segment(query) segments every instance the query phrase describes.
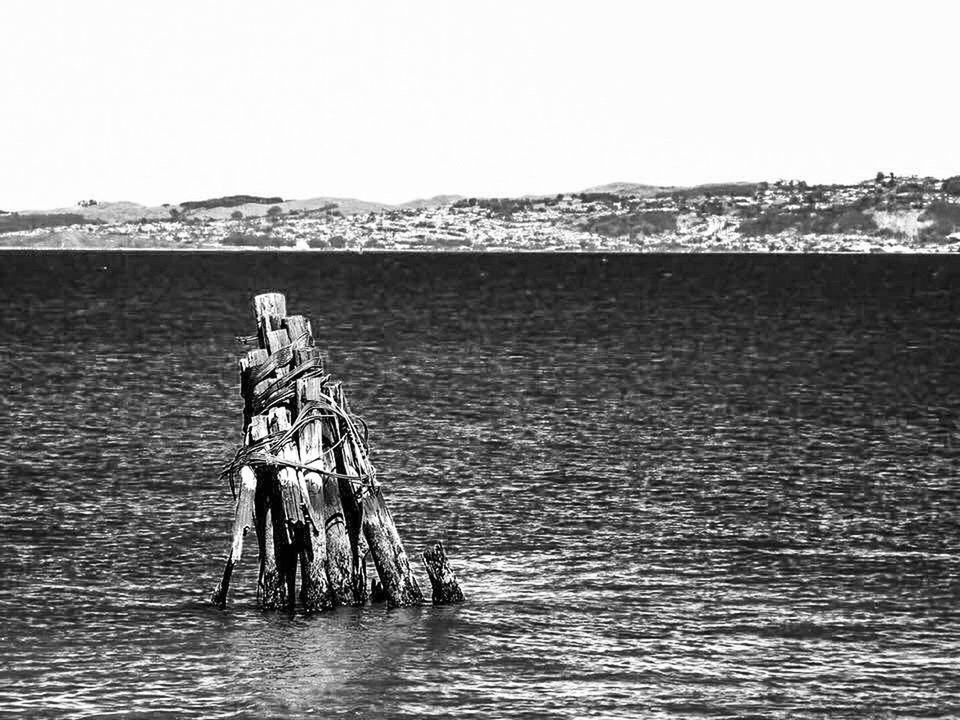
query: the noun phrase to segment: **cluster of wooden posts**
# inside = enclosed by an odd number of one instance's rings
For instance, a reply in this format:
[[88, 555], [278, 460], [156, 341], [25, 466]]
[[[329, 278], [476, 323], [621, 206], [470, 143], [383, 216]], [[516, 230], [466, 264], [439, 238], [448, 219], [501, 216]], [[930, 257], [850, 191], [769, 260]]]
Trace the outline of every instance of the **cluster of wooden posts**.
[[[301, 582], [299, 598], [305, 610], [314, 612], [340, 605], [357, 605], [384, 600], [393, 607], [421, 604], [425, 601], [368, 456], [366, 425], [350, 412], [342, 387], [325, 372], [323, 359], [314, 344], [310, 322], [303, 316], [287, 315], [284, 295], [267, 292], [254, 298], [258, 334], [240, 340], [259, 345], [240, 360], [241, 392], [244, 400], [243, 445], [227, 470], [236, 503], [233, 538], [224, 573], [211, 599], [217, 606], [225, 606], [233, 569], [240, 560], [245, 533], [255, 527], [259, 552], [258, 602], [262, 609], [294, 608], [297, 600], [296, 583], [298, 568]], [[463, 596], [439, 542], [419, 556], [432, 583], [434, 604], [462, 601]], [[373, 560], [373, 571], [368, 578], [367, 557]]]

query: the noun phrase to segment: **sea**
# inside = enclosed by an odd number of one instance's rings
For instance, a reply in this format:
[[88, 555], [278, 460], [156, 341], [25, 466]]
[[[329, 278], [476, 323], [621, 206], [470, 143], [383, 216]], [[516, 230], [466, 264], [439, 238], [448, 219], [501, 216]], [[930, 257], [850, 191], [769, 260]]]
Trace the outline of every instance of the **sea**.
[[[960, 717], [960, 257], [883, 256], [105, 252], [0, 252], [0, 718], [879, 718]], [[316, 615], [257, 610], [257, 547], [250, 537], [225, 611], [209, 605], [229, 547], [233, 510], [230, 488], [218, 475], [242, 439], [236, 337], [253, 333], [252, 295], [269, 290], [286, 292], [289, 312], [310, 316], [318, 346], [370, 431], [371, 455], [409, 556], [441, 540], [467, 599], [455, 606], [342, 608]]]

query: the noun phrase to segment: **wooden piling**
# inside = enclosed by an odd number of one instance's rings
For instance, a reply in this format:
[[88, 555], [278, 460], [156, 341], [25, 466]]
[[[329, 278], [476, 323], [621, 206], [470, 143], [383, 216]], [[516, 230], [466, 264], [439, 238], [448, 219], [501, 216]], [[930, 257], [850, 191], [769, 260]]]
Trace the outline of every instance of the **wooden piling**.
[[465, 598], [453, 572], [448, 563], [442, 543], [437, 542], [432, 548], [425, 549], [421, 554], [421, 559], [429, 577], [432, 587], [432, 601], [434, 605], [448, 604], [462, 602]]
[[358, 496], [362, 482], [360, 468], [355, 462], [349, 436], [349, 428], [343, 417], [345, 413], [341, 384], [337, 382], [328, 386], [328, 396], [332, 404], [333, 416], [331, 430], [334, 434], [332, 448], [338, 476], [337, 489], [351, 552], [350, 569], [349, 578], [353, 604], [360, 605], [367, 601], [367, 581], [365, 559], [367, 549], [363, 535], [362, 512]]
[[[314, 520], [311, 525], [312, 558], [307, 558], [304, 553], [301, 557], [302, 592], [301, 599], [306, 610], [312, 612], [332, 607], [339, 599], [334, 591], [330, 578], [324, 496], [324, 479], [318, 471], [300, 470], [300, 479], [307, 489]], [[304, 424], [299, 431], [300, 462], [304, 465], [326, 471], [323, 449], [322, 421], [318, 419]], [[313, 403], [319, 402], [323, 396], [323, 378], [314, 376], [298, 380], [296, 397], [298, 416]], [[335, 548], [338, 553], [344, 550], [339, 545]], [[344, 548], [349, 555], [349, 546]]]
[[341, 420], [341, 432], [344, 438], [342, 451], [347, 471], [367, 480], [360, 486], [359, 511], [363, 533], [389, 606], [395, 607], [423, 604], [423, 595], [412, 569], [395, 525], [379, 486], [373, 479], [373, 468], [367, 456], [367, 451], [360, 439], [360, 431], [349, 418], [348, 409], [341, 386], [337, 386], [333, 396], [345, 412]]
[[[258, 590], [261, 608], [267, 610], [289, 607], [295, 602], [295, 593], [290, 583], [291, 563], [295, 574], [296, 555], [291, 559], [292, 552], [287, 541], [282, 500], [277, 491], [277, 468], [263, 467], [258, 473], [257, 512], [258, 539], [261, 549], [261, 577]], [[248, 382], [246, 401], [250, 404], [253, 411], [260, 412], [265, 408], [256, 408], [256, 400], [266, 385], [286, 374], [286, 362], [279, 362], [276, 356], [279, 350], [289, 345], [289, 336], [281, 326], [286, 313], [286, 297], [280, 293], [264, 293], [254, 297], [253, 303], [257, 322], [260, 351], [256, 357], [261, 360], [265, 352], [267, 361], [257, 366]], [[261, 415], [252, 419], [268, 429], [261, 439], [266, 438], [272, 431], [269, 415]], [[263, 378], [264, 367], [270, 372]]]
[[[231, 548], [223, 576], [212, 601], [224, 606], [233, 570], [240, 558], [244, 533], [252, 525], [256, 528], [260, 558], [258, 597], [262, 609], [295, 608], [297, 568], [301, 578], [300, 598], [306, 611], [319, 611], [338, 604], [362, 604], [369, 597], [366, 558], [371, 555], [377, 576], [372, 584], [375, 596], [382, 595], [391, 607], [421, 604], [424, 599], [368, 456], [365, 425], [351, 414], [341, 385], [328, 380], [319, 351], [314, 346], [311, 324], [304, 316], [286, 314], [286, 300], [280, 293], [264, 293], [254, 298], [258, 334], [237, 340], [260, 345], [241, 360], [241, 393], [244, 399], [244, 446], [226, 472], [240, 478]], [[440, 545], [422, 555], [434, 588], [434, 602], [458, 602], [463, 597]]]
[[[276, 609], [286, 604], [286, 588], [280, 581], [280, 574], [277, 566], [271, 507], [271, 489], [275, 473], [271, 468], [260, 467], [256, 471], [256, 484], [254, 512], [259, 554], [258, 600], [262, 609]], [[269, 418], [265, 415], [255, 415], [251, 419], [248, 435], [248, 445], [254, 445], [267, 439], [269, 435]]]
[[373, 490], [365, 491], [361, 502], [364, 532], [389, 607], [399, 607], [422, 604], [424, 600], [420, 587], [412, 571], [394, 522], [379, 487]]
[[225, 607], [231, 576], [236, 565], [241, 559], [244, 536], [254, 524], [254, 507], [257, 481], [255, 472], [249, 465], [240, 469], [240, 486], [236, 503], [234, 527], [232, 536], [233, 540], [222, 578], [211, 598], [213, 604], [219, 607]]
[[[316, 524], [311, 516], [309, 493], [302, 484], [298, 471], [289, 466], [282, 466], [276, 470], [276, 479], [272, 484], [271, 503], [278, 570], [286, 587], [286, 600], [288, 608], [292, 610], [296, 599], [296, 572], [301, 556], [305, 556], [308, 561], [312, 561], [312, 527]], [[280, 406], [269, 411], [271, 433], [278, 436], [286, 433], [291, 427], [289, 410]], [[296, 463], [300, 461], [299, 453], [294, 442], [286, 442], [278, 449], [277, 456], [280, 460]]]

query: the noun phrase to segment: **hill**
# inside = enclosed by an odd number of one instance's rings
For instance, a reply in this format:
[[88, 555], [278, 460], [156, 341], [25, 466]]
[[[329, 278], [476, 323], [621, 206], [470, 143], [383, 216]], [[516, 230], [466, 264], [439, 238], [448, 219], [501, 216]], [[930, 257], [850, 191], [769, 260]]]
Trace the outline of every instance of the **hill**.
[[584, 194], [608, 194], [642, 198], [651, 197], [659, 193], [672, 190], [672, 188], [667, 186], [657, 186], [625, 182], [614, 182], [603, 185], [593, 187], [580, 191]]

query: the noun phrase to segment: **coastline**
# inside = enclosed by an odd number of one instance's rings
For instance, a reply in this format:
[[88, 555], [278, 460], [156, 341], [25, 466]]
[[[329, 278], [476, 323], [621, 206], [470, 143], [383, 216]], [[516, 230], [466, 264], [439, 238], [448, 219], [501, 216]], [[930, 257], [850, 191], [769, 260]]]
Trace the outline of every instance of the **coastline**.
[[354, 200], [284, 201], [268, 207], [271, 197], [237, 206], [232, 196], [165, 208], [148, 208], [131, 203], [97, 203], [66, 213], [0, 214], [0, 249], [62, 250], [351, 252], [766, 253], [919, 253], [950, 254], [960, 252], [960, 181], [911, 178], [879, 179], [850, 186], [808, 186], [804, 183], [759, 183], [672, 189], [617, 185], [579, 193], [542, 197], [504, 198], [462, 198], [451, 196], [400, 206], [379, 206]]

